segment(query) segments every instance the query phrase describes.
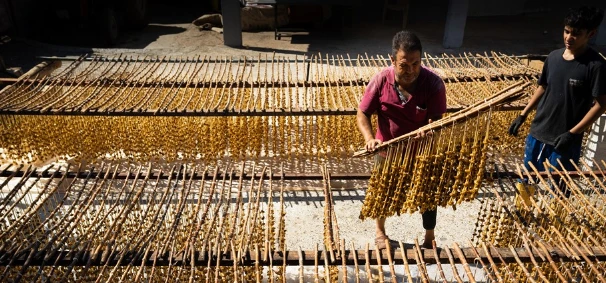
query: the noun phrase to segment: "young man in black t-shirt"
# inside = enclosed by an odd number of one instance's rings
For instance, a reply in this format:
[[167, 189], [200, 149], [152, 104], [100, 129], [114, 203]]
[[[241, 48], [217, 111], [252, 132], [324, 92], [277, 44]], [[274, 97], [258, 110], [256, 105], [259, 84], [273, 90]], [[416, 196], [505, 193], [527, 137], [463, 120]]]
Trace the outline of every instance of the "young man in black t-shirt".
[[[515, 136], [529, 113], [535, 108], [537, 112], [530, 128], [530, 132], [526, 140], [524, 163], [528, 169], [529, 161], [540, 171], [545, 171], [543, 164], [546, 160], [559, 169], [575, 170], [570, 160], [578, 164], [580, 155], [583, 132], [601, 116], [606, 110], [606, 61], [597, 52], [588, 46], [589, 39], [596, 34], [597, 29], [603, 18], [603, 11], [596, 8], [583, 7], [569, 12], [564, 21], [564, 30], [563, 35], [565, 47], [551, 52], [545, 61], [542, 72], [538, 82], [538, 86], [528, 104], [510, 126], [508, 133]], [[559, 167], [557, 159], [563, 164], [564, 168]]]

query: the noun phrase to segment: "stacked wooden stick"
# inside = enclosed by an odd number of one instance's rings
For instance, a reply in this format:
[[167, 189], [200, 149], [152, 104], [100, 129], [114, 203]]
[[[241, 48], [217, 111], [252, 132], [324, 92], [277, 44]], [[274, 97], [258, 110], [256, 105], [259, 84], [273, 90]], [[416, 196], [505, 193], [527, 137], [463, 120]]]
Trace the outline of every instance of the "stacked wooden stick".
[[[606, 238], [604, 237], [606, 218], [604, 171], [606, 163], [595, 162], [599, 171], [582, 171], [577, 167], [577, 177], [570, 172], [558, 170], [548, 162], [546, 167], [553, 171], [541, 174], [531, 164], [530, 169], [518, 168], [520, 175], [519, 181], [499, 177], [486, 191], [495, 197], [480, 198], [482, 205], [476, 224], [476, 229], [473, 236], [475, 244], [488, 245], [494, 248], [508, 248], [521, 247], [528, 251], [534, 251], [537, 255], [529, 262], [523, 263], [519, 262], [507, 264], [491, 269], [492, 277], [504, 282], [524, 281], [535, 282], [567, 282], [581, 280], [585, 282], [605, 282], [606, 265], [599, 255], [606, 252]], [[554, 250], [562, 251], [563, 255], [554, 256]], [[495, 175], [499, 176], [497, 167]]]
[[[245, 160], [266, 157], [273, 161], [296, 160], [342, 161], [362, 142], [353, 115], [368, 79], [390, 63], [384, 56], [348, 58], [315, 56], [301, 61], [282, 57], [266, 58], [80, 58], [49, 77], [30, 76], [3, 90], [0, 100], [0, 155], [16, 167], [0, 166], [0, 215], [0, 281], [156, 281], [255, 282], [377, 280], [405, 281], [455, 278], [472, 281], [495, 277], [507, 268], [513, 272], [531, 270], [529, 263], [545, 266], [547, 258], [538, 259], [541, 250], [511, 250], [489, 237], [496, 221], [488, 216], [487, 228], [479, 228], [477, 234], [486, 236], [472, 248], [446, 247], [422, 250], [417, 243], [378, 251], [367, 245], [365, 250], [350, 249], [340, 237], [327, 167], [322, 170], [325, 197], [324, 249], [287, 251], [284, 181], [276, 179], [270, 167], [216, 166], [217, 159]], [[371, 185], [399, 192], [398, 203], [362, 209], [366, 217], [430, 209], [475, 199], [482, 183], [489, 150], [517, 146], [522, 139], [503, 139], [503, 132], [514, 116], [489, 107], [499, 104], [502, 109], [519, 109], [520, 105], [503, 99], [498, 103], [488, 98], [505, 88], [512, 95], [531, 92], [519, 84], [535, 82], [538, 72], [515, 57], [494, 54], [432, 57], [427, 54], [423, 62], [446, 81], [450, 112], [466, 108], [474, 111], [456, 113], [422, 130], [434, 130], [434, 135], [415, 140], [408, 136], [389, 144], [386, 167], [375, 168]], [[602, 272], [603, 250], [588, 248], [560, 250], [559, 246], [548, 252], [561, 255], [557, 266], [572, 268], [582, 262]], [[81, 160], [104, 160], [91, 167], [80, 166], [37, 168], [22, 164], [59, 158]], [[602, 217], [591, 217], [591, 229], [604, 224]], [[432, 274], [425, 263], [438, 263], [439, 274]], [[433, 186], [447, 188], [430, 194], [420, 188]], [[469, 264], [478, 259], [483, 262], [481, 273]], [[184, 162], [159, 168], [160, 160]], [[390, 168], [400, 175], [376, 177]], [[594, 273], [584, 273], [588, 279], [601, 278]], [[591, 243], [604, 245], [597, 235]], [[450, 264], [450, 273], [441, 263]], [[370, 196], [380, 195], [370, 189]]]
[[[148, 281], [259, 282], [288, 282], [407, 281], [511, 281], [550, 282], [580, 280], [591, 282], [603, 282], [606, 256], [604, 233], [605, 215], [603, 174], [606, 163], [602, 162], [599, 171], [573, 174], [555, 171], [553, 175], [524, 173], [525, 177], [538, 181], [537, 193], [516, 202], [515, 185], [496, 169], [493, 187], [486, 187], [481, 197], [482, 205], [473, 245], [462, 247], [455, 243], [423, 251], [416, 240], [413, 244], [400, 243], [380, 251], [367, 244], [364, 249], [358, 250], [339, 236], [339, 229], [330, 184], [330, 173], [324, 169], [324, 232], [324, 248], [307, 251], [286, 249], [286, 217], [284, 180], [275, 179], [271, 168], [253, 168], [245, 173], [244, 165], [220, 168], [183, 165], [161, 168], [109, 163], [94, 167], [74, 166], [67, 168], [1, 167], [3, 179], [1, 184], [0, 229], [0, 275], [3, 281], [86, 281], [111, 282], [119, 280], [133, 282]], [[553, 189], [558, 176], [571, 192], [570, 198]], [[436, 264], [437, 269], [428, 268], [427, 264]]]
[[[362, 91], [372, 76], [391, 65], [389, 59], [383, 56], [358, 56], [354, 58], [339, 56], [320, 55], [309, 58], [288, 59], [280, 56], [251, 58], [204, 57], [190, 58], [134, 58], [130, 57], [106, 58], [99, 57], [87, 58], [82, 57], [46, 76], [33, 75], [17, 82], [1, 92], [0, 109], [5, 112], [23, 112], [32, 111], [54, 113], [110, 113], [133, 112], [142, 114], [153, 110], [155, 114], [190, 111], [200, 115], [210, 112], [228, 112], [245, 113], [257, 111], [310, 111], [329, 110], [333, 111], [356, 108]], [[511, 81], [535, 79], [540, 71], [530, 67], [519, 58], [493, 53], [482, 55], [463, 54], [458, 57], [450, 55], [435, 58], [426, 53], [422, 63], [438, 74], [447, 82], [469, 82], [464, 88], [453, 89], [451, 100], [461, 102], [466, 105], [486, 96], [485, 92], [471, 91], [470, 87], [499, 89], [504, 86], [497, 84]], [[469, 95], [470, 101], [460, 101]]]
[[[354, 152], [356, 146], [363, 142], [355, 124], [355, 113], [365, 86], [372, 76], [391, 63], [384, 56], [345, 58], [341, 56], [316, 56], [293, 60], [275, 56], [270, 58], [200, 58], [100, 58], [80, 58], [46, 76], [36, 74], [20, 80], [0, 91], [0, 157], [4, 162], [27, 163], [61, 159], [89, 160], [99, 158], [145, 162], [156, 159], [191, 161], [200, 159], [207, 162], [227, 157], [241, 160], [268, 157], [284, 160], [300, 159], [325, 161], [332, 160], [340, 161]], [[538, 71], [529, 67], [516, 57], [493, 53], [484, 55], [444, 56], [438, 58], [425, 55], [424, 64], [443, 77], [446, 83], [450, 111], [456, 111], [519, 81], [535, 81]], [[513, 110], [520, 105], [508, 105]]]
[[[157, 281], [166, 279], [188, 281], [259, 281], [264, 275], [262, 266], [239, 266], [236, 259], [252, 253], [267, 255], [274, 251], [285, 251], [285, 212], [282, 194], [283, 186], [275, 187], [275, 181], [267, 178], [255, 179], [255, 174], [260, 172], [262, 176], [273, 176], [270, 168], [252, 168], [251, 179], [244, 179], [244, 164], [239, 168], [223, 167], [223, 179], [218, 179], [219, 168], [212, 169], [197, 166], [175, 165], [166, 170], [144, 166], [133, 166], [122, 164], [100, 164], [98, 168], [77, 168], [76, 172], [87, 172], [87, 178], [69, 179], [67, 173], [76, 168], [46, 168], [42, 170], [30, 167], [25, 170], [25, 177], [17, 179], [8, 178], [1, 184], [2, 204], [0, 211], [0, 232], [3, 268], [0, 281], [11, 279], [54, 281], [73, 280], [80, 281]], [[156, 265], [158, 258], [166, 257], [173, 259], [177, 254], [180, 258], [181, 269], [170, 262]], [[269, 268], [266, 278], [280, 278], [284, 272], [281, 268]], [[219, 266], [217, 260], [228, 253], [233, 260], [233, 266]], [[63, 178], [41, 178], [44, 172], [63, 173]], [[197, 173], [213, 176], [211, 181], [191, 179]], [[209, 265], [201, 266], [192, 262], [204, 257]], [[126, 173], [127, 179], [117, 179], [118, 173]], [[240, 177], [234, 180], [232, 172], [239, 170]], [[275, 195], [281, 197], [275, 208], [273, 199]], [[210, 265], [208, 258], [214, 258], [218, 265]], [[30, 178], [35, 171], [41, 174], [34, 179]], [[22, 259], [20, 266], [13, 266]]]

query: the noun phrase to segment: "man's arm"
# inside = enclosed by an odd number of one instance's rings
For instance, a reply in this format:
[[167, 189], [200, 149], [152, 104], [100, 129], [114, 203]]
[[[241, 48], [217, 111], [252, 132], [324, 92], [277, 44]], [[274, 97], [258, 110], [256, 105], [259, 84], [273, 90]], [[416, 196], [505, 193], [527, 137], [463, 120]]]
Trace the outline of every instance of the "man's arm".
[[573, 127], [573, 128], [557, 137], [554, 142], [554, 148], [558, 151], [562, 152], [566, 152], [575, 141], [579, 141], [582, 137], [582, 134], [584, 130], [595, 122], [606, 110], [606, 95], [601, 95], [596, 98], [594, 104], [578, 124]]
[[375, 139], [372, 129], [370, 116], [368, 116], [362, 111], [359, 108], [357, 111], [357, 125], [364, 138], [365, 142], [365, 149], [370, 152], [375, 151], [377, 146], [381, 144], [381, 140]]
[[532, 110], [536, 108], [538, 103], [545, 92], [545, 88], [541, 85], [539, 85], [530, 99], [527, 105], [511, 124], [508, 131], [510, 135], [517, 136], [518, 131], [521, 126], [525, 121], [527, 116]]
[[606, 112], [606, 95], [601, 95], [596, 98], [594, 104], [580, 122], [576, 126], [569, 130], [573, 134], [581, 134], [587, 128], [593, 124], [600, 116]]
[[527, 105], [522, 111], [520, 114], [522, 116], [527, 116], [531, 111], [535, 109], [542, 96], [545, 92], [545, 88], [541, 85], [539, 85], [531, 97]]
[[[416, 138], [421, 138], [426, 136], [427, 135], [433, 135], [433, 130], [429, 130], [428, 132], [425, 132], [421, 130], [419, 131], [421, 132], [417, 133]], [[434, 115], [428, 119], [427, 124], [430, 124], [442, 118], [443, 115], [441, 114], [437, 115]]]

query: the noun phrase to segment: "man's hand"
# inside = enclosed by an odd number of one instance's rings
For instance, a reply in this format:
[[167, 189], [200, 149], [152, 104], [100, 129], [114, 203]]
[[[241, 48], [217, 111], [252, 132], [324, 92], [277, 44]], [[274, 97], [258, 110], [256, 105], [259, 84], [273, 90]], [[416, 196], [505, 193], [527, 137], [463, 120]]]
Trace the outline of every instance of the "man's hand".
[[518, 131], [521, 126], [525, 121], [526, 119], [526, 115], [519, 115], [512, 123], [509, 128], [509, 133], [510, 135], [517, 136]]
[[377, 148], [378, 146], [382, 144], [381, 140], [377, 139], [371, 139], [367, 141], [365, 145], [365, 149], [369, 152], [374, 152]]
[[[432, 136], [434, 133], [435, 132], [431, 129], [427, 131], [424, 131], [422, 130], [418, 132], [414, 138], [416, 139], [420, 138], [424, 138], [426, 136]], [[434, 121], [431, 119], [430, 119], [428, 120], [428, 124], [430, 124]]]
[[572, 145], [576, 142], [578, 143], [581, 139], [582, 141], [583, 134], [574, 134], [568, 131], [555, 138], [554, 147], [557, 153], [563, 153], [569, 150]]

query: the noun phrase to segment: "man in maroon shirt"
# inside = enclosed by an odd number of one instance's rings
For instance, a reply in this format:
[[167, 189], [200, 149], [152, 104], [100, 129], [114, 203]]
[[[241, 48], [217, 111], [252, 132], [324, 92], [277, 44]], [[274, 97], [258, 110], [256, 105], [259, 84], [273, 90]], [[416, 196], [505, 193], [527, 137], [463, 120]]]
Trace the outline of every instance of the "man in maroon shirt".
[[[445, 85], [440, 77], [421, 65], [421, 59], [422, 47], [419, 38], [413, 33], [406, 31], [400, 31], [394, 37], [392, 43], [392, 53], [390, 57], [392, 65], [374, 76], [369, 83], [364, 93], [357, 112], [357, 124], [366, 142], [365, 147], [367, 151], [374, 151], [381, 143], [413, 131], [430, 122], [441, 118], [446, 111]], [[431, 247], [436, 223], [436, 210], [422, 213], [423, 226], [426, 231], [423, 247]], [[385, 240], [389, 239], [385, 232], [385, 218], [378, 218], [376, 222], [376, 243], [379, 248], [385, 248]], [[377, 135], [373, 134], [370, 116], [376, 113], [378, 117]], [[375, 162], [382, 162], [384, 158], [377, 154]]]

